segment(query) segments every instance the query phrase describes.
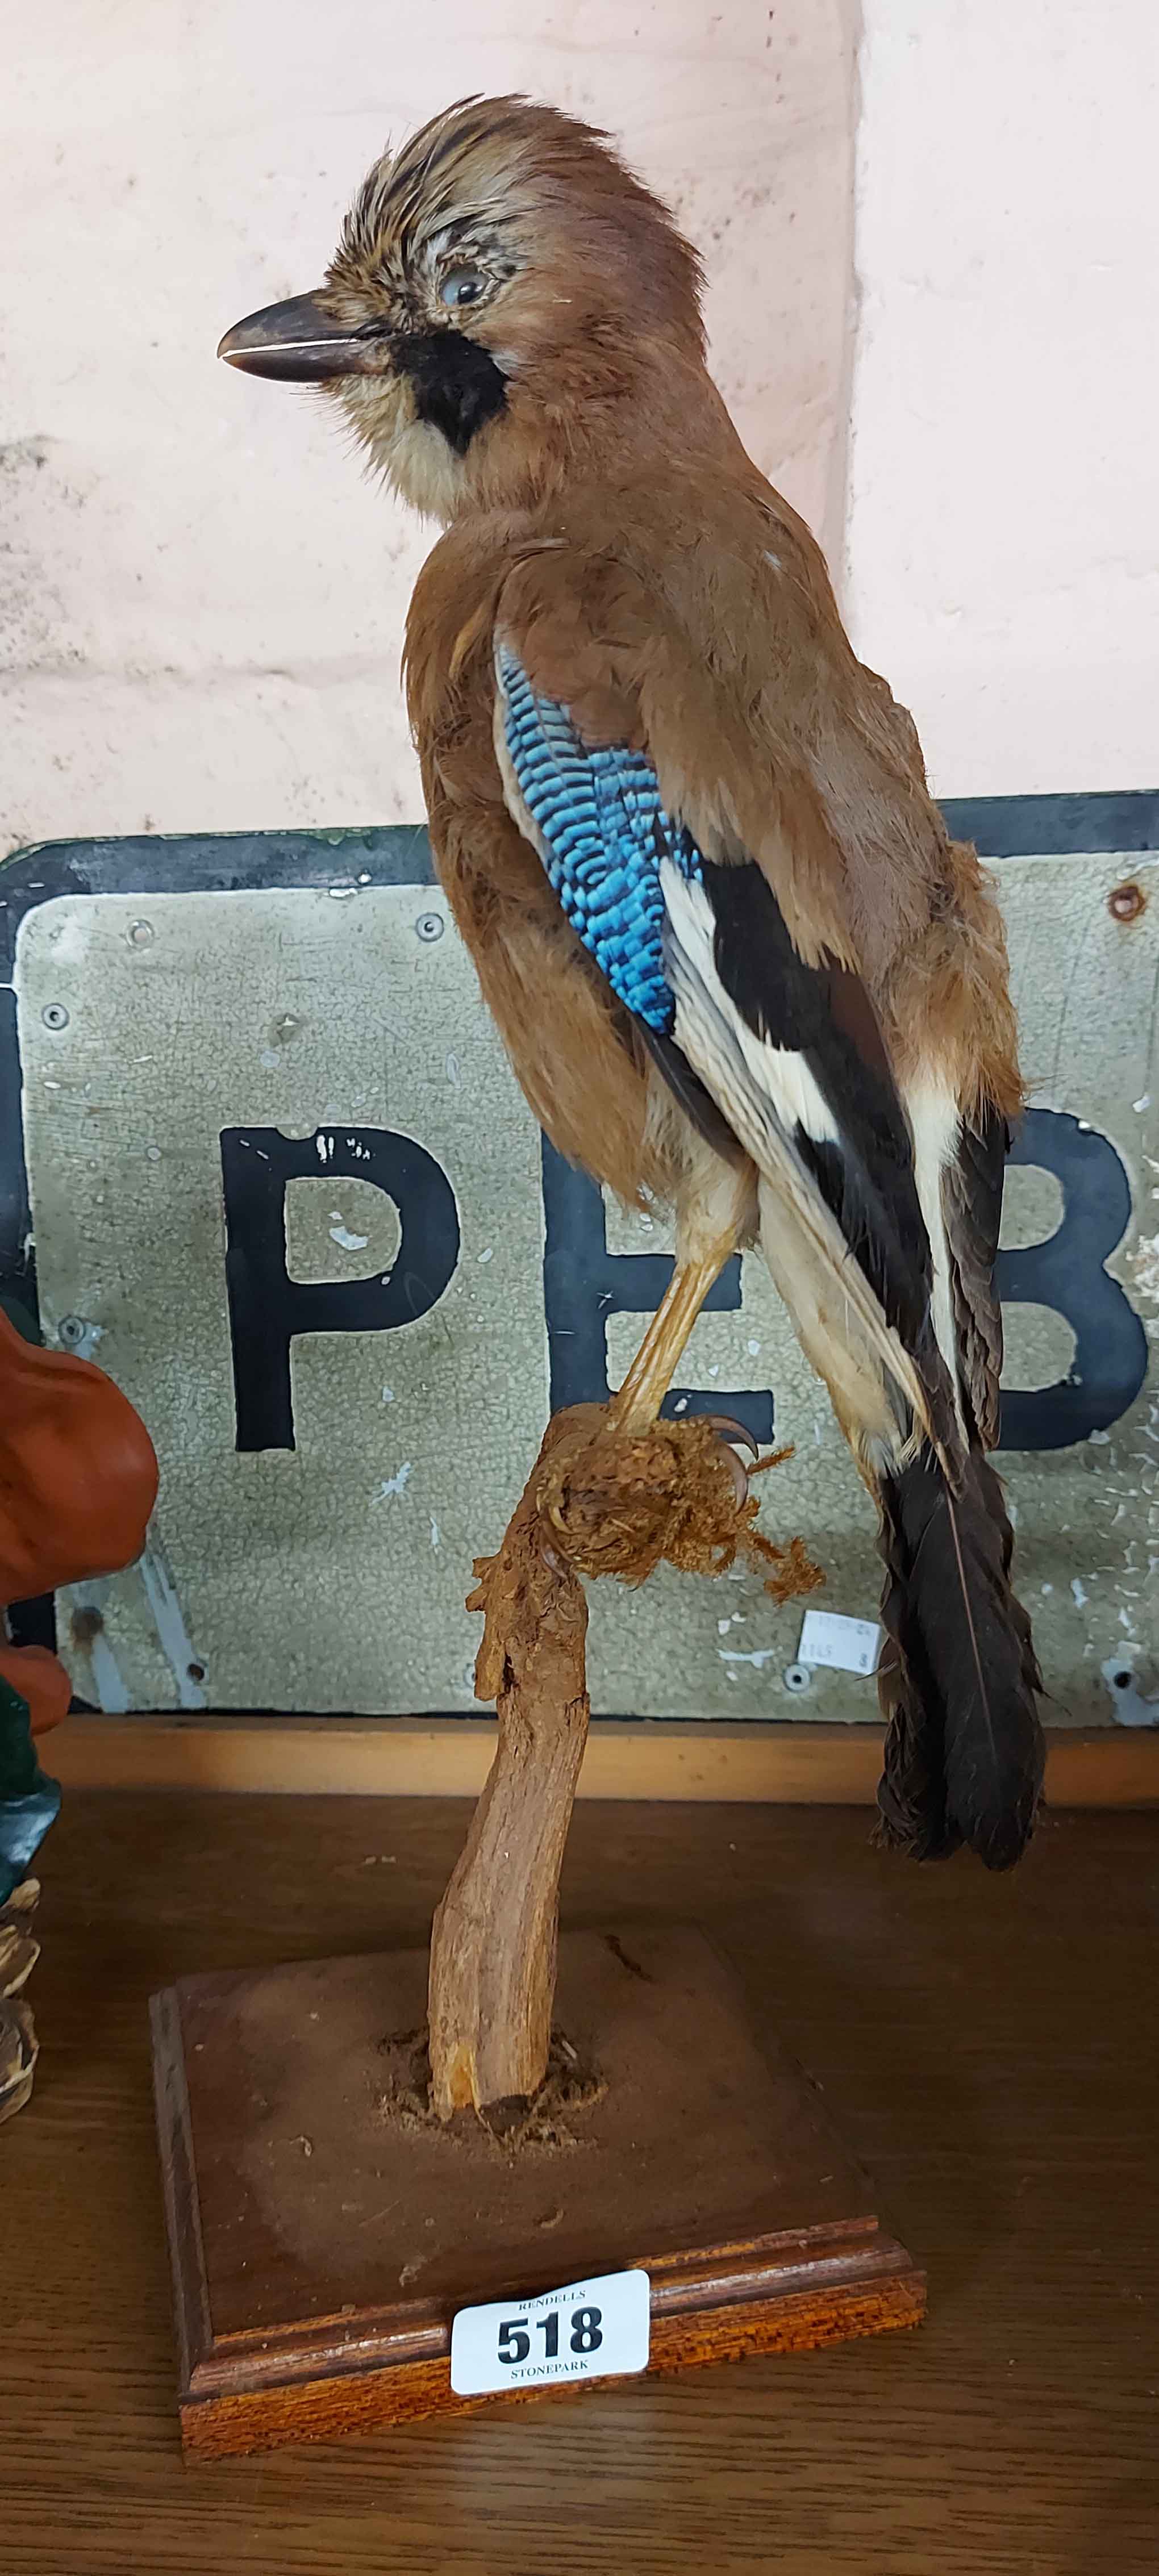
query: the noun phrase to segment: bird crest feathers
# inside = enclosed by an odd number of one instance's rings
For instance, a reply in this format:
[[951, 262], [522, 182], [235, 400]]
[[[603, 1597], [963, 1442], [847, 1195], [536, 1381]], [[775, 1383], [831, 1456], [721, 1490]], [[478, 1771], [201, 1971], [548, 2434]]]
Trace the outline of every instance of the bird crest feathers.
[[374, 266], [420, 267], [425, 253], [452, 237], [499, 233], [543, 268], [553, 254], [596, 263], [608, 294], [620, 289], [704, 350], [700, 307], [703, 277], [699, 255], [682, 236], [663, 202], [626, 167], [606, 133], [520, 94], [497, 98], [467, 97], [434, 118], [371, 168], [347, 216], [330, 276], [338, 286], [356, 286]]

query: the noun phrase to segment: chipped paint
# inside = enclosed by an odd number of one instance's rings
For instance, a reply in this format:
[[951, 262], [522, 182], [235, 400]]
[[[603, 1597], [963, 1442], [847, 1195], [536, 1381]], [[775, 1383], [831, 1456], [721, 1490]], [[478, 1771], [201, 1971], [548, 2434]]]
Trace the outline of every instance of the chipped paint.
[[178, 1705], [188, 1711], [204, 1710], [208, 1704], [201, 1660], [194, 1652], [164, 1550], [155, 1528], [151, 1528], [145, 1550], [139, 1562], [139, 1571], [159, 1642], [170, 1666], [177, 1689]]
[[1137, 1245], [1129, 1258], [1136, 1293], [1159, 1302], [1159, 1232], [1152, 1236], [1140, 1234]]
[[392, 1477], [382, 1480], [370, 1497], [372, 1501], [402, 1496], [412, 1473], [412, 1462], [408, 1460], [403, 1463]]
[[90, 1641], [89, 1660], [98, 1706], [104, 1714], [124, 1714], [130, 1710], [132, 1702], [107, 1634], [103, 1630]]

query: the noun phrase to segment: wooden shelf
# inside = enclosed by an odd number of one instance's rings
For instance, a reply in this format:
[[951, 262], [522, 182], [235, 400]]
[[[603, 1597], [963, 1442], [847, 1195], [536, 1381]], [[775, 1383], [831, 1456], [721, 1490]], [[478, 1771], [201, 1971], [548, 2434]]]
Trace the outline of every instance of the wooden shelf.
[[[256, 1712], [195, 1722], [166, 1715], [70, 1718], [44, 1742], [43, 1759], [65, 1788], [159, 1788], [328, 1794], [478, 1796], [489, 1766], [495, 1738], [494, 1720], [292, 1718]], [[816, 1805], [872, 1805], [881, 1765], [881, 1734], [877, 1726], [631, 1722], [602, 1720], [591, 1729], [579, 1786], [579, 1798], [761, 1802]], [[1055, 1807], [1135, 1807], [1159, 1802], [1159, 1730], [1048, 1730], [1047, 1797]]]

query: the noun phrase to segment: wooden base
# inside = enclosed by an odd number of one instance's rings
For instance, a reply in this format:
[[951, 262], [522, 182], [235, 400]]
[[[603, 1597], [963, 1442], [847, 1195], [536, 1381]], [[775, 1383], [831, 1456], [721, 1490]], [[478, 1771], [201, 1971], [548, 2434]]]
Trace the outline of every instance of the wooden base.
[[411, 2092], [425, 2004], [426, 1953], [414, 1951], [187, 1979], [153, 1999], [154, 2065], [180, 2360], [180, 2417], [186, 2453], [205, 2459], [515, 2399], [460, 2400], [449, 2389], [450, 2322], [461, 2305], [535, 2292], [637, 2263], [651, 2274], [651, 2370], [821, 2344], [917, 2322], [924, 2308], [923, 2278], [874, 2216], [871, 2190], [839, 2145], [811, 2085], [794, 2067], [757, 2050], [733, 1977], [695, 1930], [568, 1935], [560, 1944], [556, 2070], [525, 2135], [503, 2145], [470, 2113], [441, 2128]]

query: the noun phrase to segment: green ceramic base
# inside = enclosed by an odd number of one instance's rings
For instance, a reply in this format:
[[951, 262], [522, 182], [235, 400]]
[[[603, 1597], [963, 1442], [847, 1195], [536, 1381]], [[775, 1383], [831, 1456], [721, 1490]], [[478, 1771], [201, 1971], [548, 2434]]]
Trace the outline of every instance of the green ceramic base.
[[60, 1786], [41, 1771], [34, 1751], [28, 1705], [8, 1682], [0, 1676], [0, 1904], [5, 1903], [15, 1887], [27, 1876], [30, 1863], [60, 1809]]

